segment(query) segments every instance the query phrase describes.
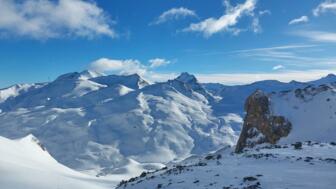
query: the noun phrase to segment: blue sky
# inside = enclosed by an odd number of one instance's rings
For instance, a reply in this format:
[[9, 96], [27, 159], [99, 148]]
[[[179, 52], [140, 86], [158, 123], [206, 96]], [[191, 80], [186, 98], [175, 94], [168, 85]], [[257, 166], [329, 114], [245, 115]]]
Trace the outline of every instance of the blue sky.
[[200, 0], [89, 0], [47, 0], [43, 1], [33, 0], [0, 0], [0, 88], [16, 83], [27, 83], [53, 80], [60, 74], [87, 69], [93, 69], [101, 72], [123, 74], [138, 73], [149, 80], [164, 80], [184, 71], [196, 74], [202, 82], [220, 82], [229, 84], [244, 83], [264, 79], [278, 79], [284, 81], [295, 80], [307, 80], [320, 77], [336, 70], [336, 0], [233, 0], [229, 1], [219, 0], [206, 1]]

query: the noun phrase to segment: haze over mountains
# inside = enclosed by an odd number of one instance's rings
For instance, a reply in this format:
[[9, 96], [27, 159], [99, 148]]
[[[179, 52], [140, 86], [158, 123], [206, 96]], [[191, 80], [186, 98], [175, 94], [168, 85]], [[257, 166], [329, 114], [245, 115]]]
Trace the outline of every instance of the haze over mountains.
[[0, 135], [10, 139], [17, 139], [32, 134], [40, 141], [53, 158], [72, 169], [94, 175], [125, 179], [138, 175], [144, 171], [151, 171], [165, 167], [167, 163], [178, 162], [193, 155], [202, 155], [219, 149], [225, 146], [232, 146], [236, 144], [243, 126], [244, 110], [244, 104], [248, 96], [258, 89], [264, 91], [270, 100], [271, 114], [283, 116], [291, 122], [293, 126], [292, 132], [286, 138], [279, 140], [284, 144], [300, 141], [312, 140], [319, 142], [327, 142], [336, 141], [335, 133], [336, 113], [336, 76], [331, 74], [318, 80], [304, 83], [298, 82], [283, 83], [275, 80], [257, 82], [248, 85], [230, 86], [219, 84], [200, 84], [194, 76], [187, 73], [183, 73], [175, 79], [164, 82], [151, 84], [135, 74], [126, 76], [114, 75], [104, 75], [90, 71], [86, 71], [79, 73], [70, 73], [60, 76], [54, 81], [45, 83], [17, 85], [0, 90]]

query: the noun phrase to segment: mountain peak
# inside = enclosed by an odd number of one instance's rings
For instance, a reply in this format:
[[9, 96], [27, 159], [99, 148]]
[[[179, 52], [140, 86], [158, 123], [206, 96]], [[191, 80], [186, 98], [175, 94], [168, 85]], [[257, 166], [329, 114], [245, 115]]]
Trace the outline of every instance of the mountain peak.
[[124, 77], [129, 78], [135, 78], [139, 80], [143, 80], [141, 76], [139, 74], [135, 73], [134, 74], [126, 75], [124, 75]]
[[121, 84], [132, 89], [138, 89], [148, 85], [148, 82], [143, 79], [140, 75], [136, 74], [132, 74], [130, 75], [110, 75], [93, 78], [91, 80], [100, 84], [110, 86], [118, 84]]
[[336, 82], [336, 75], [331, 73], [327, 75], [328, 76], [323, 77], [320, 79], [314, 81], [308, 82], [311, 84], [318, 85], [331, 83]]
[[86, 80], [102, 76], [104, 76], [104, 74], [90, 70], [85, 70], [81, 72], [73, 72], [64, 74], [58, 77], [56, 80]]
[[58, 79], [55, 80], [69, 80], [78, 79], [80, 77], [80, 73], [76, 72], [70, 72], [72, 73], [67, 73], [62, 75], [56, 78]]
[[141, 88], [150, 84], [138, 74], [136, 73], [133, 74], [124, 76], [126, 78], [128, 78], [128, 80], [134, 80], [134, 82], [136, 82], [139, 88]]
[[36, 145], [42, 149], [44, 151], [46, 151], [46, 149], [44, 145], [40, 142], [38, 138], [37, 138], [32, 134], [28, 134], [28, 135], [18, 140], [22, 142], [22, 143]]
[[331, 73], [327, 75], [326, 76], [321, 78], [320, 80], [324, 80], [331, 81], [336, 80], [336, 75], [332, 73]]
[[175, 79], [184, 83], [196, 83], [197, 81], [196, 77], [193, 75], [186, 72], [183, 72]]
[[336, 78], [336, 75], [332, 73], [328, 74], [325, 78], [334, 78], [332, 79]]
[[91, 70], [85, 70], [81, 72], [80, 73], [81, 76], [79, 77], [80, 79], [85, 80], [98, 77], [103, 76], [105, 75], [102, 73]]

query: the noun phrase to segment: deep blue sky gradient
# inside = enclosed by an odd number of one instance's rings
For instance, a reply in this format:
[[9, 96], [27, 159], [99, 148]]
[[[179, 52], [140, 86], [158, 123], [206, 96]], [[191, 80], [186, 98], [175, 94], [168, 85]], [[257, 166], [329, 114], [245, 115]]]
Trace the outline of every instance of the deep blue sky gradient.
[[[97, 5], [103, 9], [115, 23], [112, 27], [121, 35], [115, 39], [103, 36], [93, 39], [79, 38], [64, 38], [41, 40], [13, 37], [0, 39], [0, 88], [16, 83], [27, 83], [52, 80], [59, 75], [68, 72], [85, 70], [91, 62], [102, 57], [114, 59], [136, 59], [147, 65], [149, 59], [158, 57], [175, 62], [156, 70], [160, 73], [179, 72], [186, 71], [192, 73], [235, 73], [272, 72], [272, 68], [280, 62], [263, 61], [231, 52], [239, 50], [291, 45], [319, 45], [318, 49], [308, 53], [312, 57], [332, 57], [336, 51], [336, 46], [332, 43], [321, 43], [293, 35], [292, 33], [299, 30], [307, 30], [336, 32], [336, 14], [328, 14], [317, 17], [312, 16], [312, 10], [322, 2], [318, 0], [262, 0], [258, 2], [256, 11], [270, 10], [271, 14], [260, 17], [261, 33], [254, 33], [250, 31], [243, 32], [236, 36], [229, 33], [218, 33], [208, 38], [199, 33], [179, 32], [191, 23], [198, 22], [210, 17], [218, 18], [223, 15], [224, 9], [221, 0], [214, 0], [208, 1], [197, 0], [97, 0]], [[163, 12], [174, 7], [184, 7], [196, 11], [198, 18], [187, 18], [182, 20], [172, 21], [158, 25], [148, 25]], [[288, 25], [288, 21], [306, 14], [311, 18], [308, 23], [295, 25]], [[237, 26], [242, 29], [250, 27], [251, 18], [243, 17]], [[286, 69], [316, 69], [316, 66], [303, 66], [292, 64], [287, 64]], [[234, 4], [245, 1], [230, 1]]]

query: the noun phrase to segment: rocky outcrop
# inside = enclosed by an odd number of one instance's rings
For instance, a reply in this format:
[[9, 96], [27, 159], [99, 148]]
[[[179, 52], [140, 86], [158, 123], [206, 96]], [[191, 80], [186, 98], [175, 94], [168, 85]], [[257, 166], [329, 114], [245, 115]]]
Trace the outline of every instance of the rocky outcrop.
[[252, 147], [258, 144], [264, 143], [268, 143], [275, 144], [280, 138], [288, 135], [292, 127], [291, 123], [283, 116], [276, 116], [271, 114], [269, 107], [270, 101], [267, 95], [258, 89], [256, 92], [249, 96], [245, 104], [245, 110], [247, 114], [245, 116], [243, 128], [236, 146], [236, 152], [240, 152], [246, 147]]

